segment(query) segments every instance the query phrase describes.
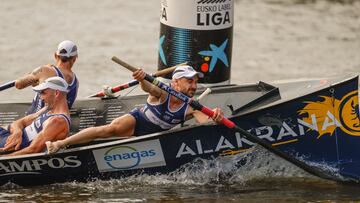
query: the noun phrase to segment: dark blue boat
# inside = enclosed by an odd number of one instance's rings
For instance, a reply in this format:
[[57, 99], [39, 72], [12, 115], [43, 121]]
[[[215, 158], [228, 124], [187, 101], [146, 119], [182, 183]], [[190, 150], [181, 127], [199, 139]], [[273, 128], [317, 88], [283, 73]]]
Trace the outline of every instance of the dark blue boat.
[[[213, 93], [208, 96], [201, 102], [210, 107], [222, 107], [229, 118], [252, 135], [260, 138], [266, 142], [271, 152], [278, 150], [287, 155], [283, 158], [317, 176], [341, 182], [360, 182], [360, 127], [358, 95], [358, 76], [351, 77], [311, 80], [281, 82], [270, 85], [262, 82], [242, 86], [230, 85], [213, 88]], [[256, 144], [243, 134], [229, 129], [222, 125], [210, 124], [198, 125], [194, 121], [190, 121], [169, 131], [121, 140], [115, 139], [101, 140], [82, 146], [76, 146], [52, 155], [41, 153], [15, 157], [0, 157], [0, 184], [11, 182], [21, 185], [39, 185], [70, 181], [90, 181], [98, 179], [119, 178], [140, 173], [152, 174], [157, 173], [169, 173], [192, 161], [197, 158], [210, 159], [233, 156], [248, 150]], [[94, 99], [77, 102], [72, 110], [72, 133], [87, 127], [105, 124], [135, 107], [143, 105], [146, 95], [100, 100]], [[0, 104], [1, 113], [0, 124], [4, 125], [23, 115], [28, 104]], [[241, 163], [236, 166], [241, 167]]]

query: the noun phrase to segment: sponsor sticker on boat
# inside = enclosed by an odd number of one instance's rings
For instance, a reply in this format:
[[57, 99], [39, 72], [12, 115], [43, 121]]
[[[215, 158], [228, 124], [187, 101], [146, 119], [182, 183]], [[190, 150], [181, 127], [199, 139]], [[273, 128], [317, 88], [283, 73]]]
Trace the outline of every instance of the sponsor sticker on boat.
[[101, 172], [113, 171], [122, 170], [127, 170], [141, 168], [148, 168], [162, 166], [166, 165], [162, 149], [159, 140], [153, 140], [149, 141], [115, 146], [96, 150], [92, 150], [94, 155], [98, 169]]

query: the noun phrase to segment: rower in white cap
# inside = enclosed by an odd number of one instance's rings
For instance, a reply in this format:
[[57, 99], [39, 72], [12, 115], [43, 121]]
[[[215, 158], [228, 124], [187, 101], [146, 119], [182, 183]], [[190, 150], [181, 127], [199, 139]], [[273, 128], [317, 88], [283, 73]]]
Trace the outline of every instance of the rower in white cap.
[[[64, 79], [68, 83], [69, 87], [69, 92], [67, 96], [67, 101], [70, 109], [76, 98], [79, 85], [79, 81], [77, 79], [75, 73], [71, 70], [78, 57], [78, 52], [77, 47], [74, 42], [67, 40], [60, 42], [57, 49], [54, 54], [55, 60], [55, 65], [43, 65], [35, 69], [30, 73], [23, 76], [15, 81], [15, 87], [18, 89], [22, 89], [31, 85], [34, 86], [39, 84], [48, 78], [54, 76], [58, 76]], [[41, 99], [39, 94], [36, 94], [30, 107], [27, 112], [27, 115], [34, 113], [40, 110], [45, 104]]]
[[57, 76], [46, 79], [44, 82], [33, 88], [33, 90], [39, 93], [41, 99], [45, 102], [45, 106], [39, 111], [33, 114], [28, 115], [15, 121], [6, 128], [0, 128], [0, 150], [2, 153], [11, 152], [5, 155], [19, 155], [40, 152], [44, 151], [46, 141], [54, 141], [66, 138], [69, 134], [70, 128], [70, 114], [66, 97], [68, 90], [68, 85], [65, 80]]
[[[88, 142], [98, 138], [105, 138], [113, 136], [124, 137], [138, 136], [168, 130], [184, 121], [193, 117], [200, 123], [208, 122], [209, 118], [200, 111], [195, 110], [186, 103], [155, 86], [144, 80], [145, 76], [145, 72], [141, 69], [139, 69], [133, 73], [133, 78], [139, 81], [143, 90], [149, 93], [146, 105], [141, 108], [135, 108], [129, 113], [115, 119], [109, 124], [85, 129], [65, 139], [54, 142], [48, 142], [47, 145], [49, 153], [53, 153], [66, 146]], [[182, 93], [190, 97], [193, 97], [197, 88], [198, 78], [203, 77], [203, 73], [195, 71], [191, 66], [184, 65], [176, 68], [173, 74], [171, 85], [173, 89]], [[214, 116], [211, 118], [216, 122], [220, 122], [223, 118], [223, 112], [218, 108], [214, 108]]]

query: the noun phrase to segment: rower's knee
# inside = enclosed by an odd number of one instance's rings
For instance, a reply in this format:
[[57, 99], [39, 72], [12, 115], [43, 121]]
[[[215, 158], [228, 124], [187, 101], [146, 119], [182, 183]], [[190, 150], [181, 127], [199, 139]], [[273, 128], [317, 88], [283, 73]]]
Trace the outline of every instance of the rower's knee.
[[116, 134], [116, 128], [112, 123], [110, 124], [108, 124], [104, 126], [103, 125], [101, 130], [100, 128], [101, 132], [99, 132], [108, 136], [105, 137], [109, 137], [112, 136]]
[[122, 137], [129, 137], [133, 135], [134, 130], [136, 122], [135, 118], [132, 116], [128, 114], [125, 115], [120, 117], [112, 121], [109, 125], [110, 126], [109, 129], [113, 134]]

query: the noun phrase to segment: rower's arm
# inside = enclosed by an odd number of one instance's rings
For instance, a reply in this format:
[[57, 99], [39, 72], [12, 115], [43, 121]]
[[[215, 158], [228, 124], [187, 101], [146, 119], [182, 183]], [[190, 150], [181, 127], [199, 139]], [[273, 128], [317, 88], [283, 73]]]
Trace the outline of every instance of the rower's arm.
[[198, 123], [206, 123], [211, 121], [215, 121], [217, 123], [221, 123], [222, 119], [223, 119], [224, 115], [221, 109], [219, 108], [217, 108], [213, 109], [214, 114], [213, 117], [210, 117], [200, 111], [196, 110], [192, 109], [194, 108], [189, 107], [188, 110], [187, 114], [186, 119], [190, 119], [194, 117]]
[[69, 131], [67, 122], [66, 121], [63, 117], [57, 116], [55, 116], [48, 119], [45, 124], [42, 131], [36, 136], [29, 146], [25, 148], [7, 155], [10, 156], [26, 154], [42, 152], [45, 148], [46, 146], [45, 142], [48, 141], [55, 141], [57, 140], [66, 138], [67, 135]]
[[46, 110], [45, 106], [44, 108], [39, 111], [39, 112], [32, 114], [29, 115], [15, 121], [10, 125], [10, 134], [6, 141], [6, 142], [3, 148], [1, 148], [1, 150], [5, 151], [14, 150], [19, 150], [22, 142], [23, 129], [27, 126], [31, 124], [38, 116]]
[[11, 134], [15, 133], [16, 132], [22, 131], [25, 127], [31, 124], [40, 114], [44, 113], [47, 109], [47, 107], [43, 107], [42, 109], [37, 112], [34, 113], [26, 116], [15, 121], [10, 125], [10, 130]]
[[163, 90], [162, 90], [156, 86], [153, 85], [147, 81], [144, 80], [140, 82], [141, 87], [143, 90], [144, 91], [148, 93], [152, 96], [159, 98], [160, 98], [163, 93]]
[[138, 80], [141, 86], [142, 90], [148, 93], [152, 96], [157, 98], [161, 98], [160, 97], [165, 94], [163, 94], [163, 90], [162, 90], [156, 86], [153, 85], [149, 82], [145, 80], [144, 79], [146, 75], [146, 73], [141, 69], [139, 69], [134, 72], [133, 73], [133, 78], [136, 80]]
[[189, 119], [194, 117], [197, 122], [200, 123], [206, 123], [211, 121], [211, 119], [206, 115], [199, 111], [195, 110], [193, 110], [193, 114], [192, 112], [191, 116], [186, 117], [189, 118]]
[[41, 66], [35, 69], [31, 72], [27, 74], [22, 77], [15, 80], [15, 86], [17, 89], [21, 89], [25, 88], [29, 86], [34, 86], [38, 85], [41, 81], [39, 81], [43, 78], [46, 78], [51, 76], [54, 74], [52, 70], [53, 69], [50, 69], [49, 65], [44, 65], [46, 66]]

